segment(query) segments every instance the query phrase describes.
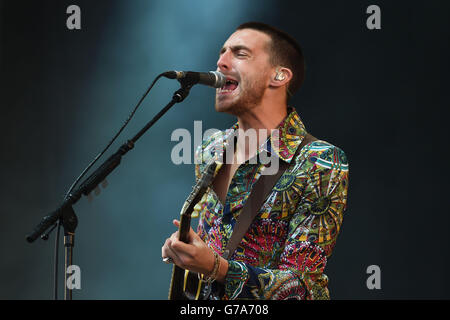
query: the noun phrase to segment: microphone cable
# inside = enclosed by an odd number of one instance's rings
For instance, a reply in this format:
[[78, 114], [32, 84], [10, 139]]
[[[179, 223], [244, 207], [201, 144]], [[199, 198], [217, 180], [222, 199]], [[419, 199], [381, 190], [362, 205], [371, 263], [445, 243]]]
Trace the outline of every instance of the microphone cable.
[[[86, 174], [93, 165], [98, 161], [114, 142], [128, 124], [140, 106], [143, 101], [149, 93], [158, 80], [166, 74], [162, 73], [156, 77], [140, 99], [121, 127], [106, 146], [87, 166], [73, 183], [69, 189], [66, 193], [64, 197], [64, 201], [66, 201], [71, 193], [79, 182]], [[58, 289], [57, 291], [58, 283], [58, 263], [59, 241], [61, 222], [62, 221], [58, 220], [57, 225], [57, 233], [55, 238], [54, 269], [54, 300], [58, 300]], [[41, 237], [42, 238], [46, 236], [48, 237], [48, 233]], [[55, 226], [48, 232], [51, 232], [56, 226]]]

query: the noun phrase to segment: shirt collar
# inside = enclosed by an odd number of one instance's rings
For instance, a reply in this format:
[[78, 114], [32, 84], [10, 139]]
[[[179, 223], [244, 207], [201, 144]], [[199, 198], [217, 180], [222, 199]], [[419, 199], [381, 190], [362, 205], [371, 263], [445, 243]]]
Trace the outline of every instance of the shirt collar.
[[[281, 159], [289, 163], [290, 163], [299, 146], [303, 140], [307, 133], [306, 129], [299, 115], [293, 107], [288, 107], [288, 114], [284, 120], [280, 123], [270, 136], [263, 144], [259, 146], [258, 153], [265, 151], [270, 154], [274, 153]], [[239, 123], [237, 122], [228, 130], [228, 137], [232, 136], [232, 133], [236, 131], [239, 127]]]

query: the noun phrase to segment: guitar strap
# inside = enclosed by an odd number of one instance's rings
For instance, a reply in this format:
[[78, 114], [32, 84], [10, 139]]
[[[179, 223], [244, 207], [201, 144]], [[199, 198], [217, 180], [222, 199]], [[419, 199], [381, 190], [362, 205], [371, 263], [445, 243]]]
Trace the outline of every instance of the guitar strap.
[[[232, 234], [229, 240], [222, 256], [226, 259], [229, 259], [233, 254], [239, 244], [256, 216], [259, 212], [265, 200], [283, 173], [289, 167], [289, 163], [281, 160], [279, 165], [279, 169], [277, 173], [273, 175], [261, 175], [257, 182], [255, 184], [237, 220]], [[297, 149], [292, 159], [297, 155], [304, 146], [310, 142], [317, 140], [318, 139], [307, 133], [306, 135]]]

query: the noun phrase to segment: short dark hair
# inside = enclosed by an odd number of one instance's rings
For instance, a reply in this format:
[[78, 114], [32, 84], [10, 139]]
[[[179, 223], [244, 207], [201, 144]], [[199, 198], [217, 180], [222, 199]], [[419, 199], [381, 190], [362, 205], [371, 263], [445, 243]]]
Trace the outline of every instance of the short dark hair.
[[267, 24], [259, 22], [247, 22], [238, 26], [236, 30], [249, 29], [253, 29], [267, 34], [271, 39], [270, 53], [271, 53], [270, 61], [272, 65], [280, 65], [288, 68], [292, 71], [293, 75], [288, 87], [287, 94], [287, 98], [289, 98], [302, 86], [305, 76], [305, 64], [302, 49], [295, 39], [285, 32]]

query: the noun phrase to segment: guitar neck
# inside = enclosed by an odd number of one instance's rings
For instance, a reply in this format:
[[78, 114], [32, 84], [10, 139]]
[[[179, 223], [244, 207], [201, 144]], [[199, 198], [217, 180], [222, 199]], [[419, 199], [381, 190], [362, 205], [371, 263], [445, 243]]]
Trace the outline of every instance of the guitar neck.
[[[215, 161], [210, 161], [201, 177], [197, 182], [184, 204], [181, 213], [179, 231], [179, 240], [188, 243], [189, 241], [189, 235], [191, 216], [195, 206], [201, 199], [207, 190], [213, 179], [216, 166]], [[169, 293], [169, 300], [187, 299], [183, 289], [184, 270], [175, 265], [173, 267]]]
[[185, 214], [183, 213], [180, 218], [179, 235], [179, 240], [185, 242], [185, 243], [189, 243], [189, 239], [188, 237], [190, 228], [191, 216], [190, 214]]

